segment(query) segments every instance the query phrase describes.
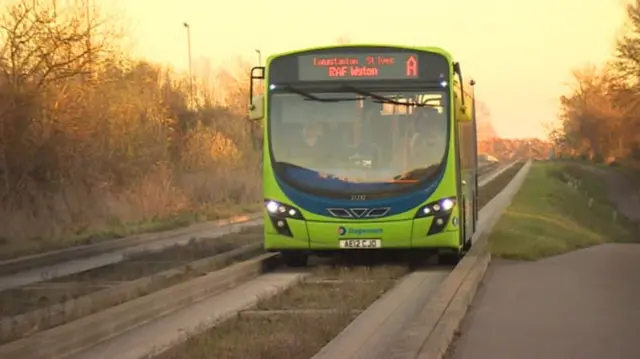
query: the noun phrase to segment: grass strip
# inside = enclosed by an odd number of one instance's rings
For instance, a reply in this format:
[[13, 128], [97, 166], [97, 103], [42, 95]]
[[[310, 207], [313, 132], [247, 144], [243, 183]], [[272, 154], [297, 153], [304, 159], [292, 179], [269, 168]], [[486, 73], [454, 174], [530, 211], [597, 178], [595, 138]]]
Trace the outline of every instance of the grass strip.
[[[569, 185], [565, 179], [570, 170], [575, 177], [575, 169], [568, 169], [565, 164], [537, 162], [533, 164], [523, 185], [492, 231], [489, 241], [489, 249], [495, 257], [518, 260], [535, 260], [545, 257], [560, 254], [598, 244], [610, 242], [629, 242], [633, 240], [634, 234], [633, 230], [619, 220], [614, 220], [612, 214], [612, 205], [602, 201], [602, 197], [595, 197], [590, 206], [588, 197], [580, 190]], [[598, 193], [601, 184], [596, 177], [581, 176], [582, 186]]]

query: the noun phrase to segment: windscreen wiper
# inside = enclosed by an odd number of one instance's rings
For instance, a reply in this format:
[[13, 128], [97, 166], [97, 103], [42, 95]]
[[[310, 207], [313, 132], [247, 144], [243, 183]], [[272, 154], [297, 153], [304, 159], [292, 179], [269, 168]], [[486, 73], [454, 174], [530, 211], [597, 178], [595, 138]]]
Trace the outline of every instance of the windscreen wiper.
[[277, 161], [273, 163], [278, 166], [280, 166], [285, 168], [289, 167], [290, 168], [294, 168], [300, 170], [310, 170], [306, 168], [298, 165], [293, 164], [288, 162]]
[[361, 99], [359, 98], [321, 98], [314, 95], [308, 92], [299, 89], [292, 86], [283, 86], [284, 89], [297, 94], [301, 96], [306, 100], [310, 101], [325, 102], [334, 103], [332, 102], [352, 101], [356, 101]]
[[439, 168], [440, 164], [436, 164], [425, 168], [418, 168], [400, 175], [395, 176], [393, 179], [395, 180], [399, 180], [420, 179], [429, 178], [439, 172], [435, 171]]
[[378, 95], [374, 93], [362, 90], [358, 88], [348, 85], [343, 85], [342, 89], [350, 91], [360, 95], [369, 97], [373, 98], [375, 103], [385, 103], [389, 104], [400, 105], [410, 107], [408, 106], [425, 107], [434, 107], [434, 106], [422, 103], [415, 103], [401, 102], [384, 96]]

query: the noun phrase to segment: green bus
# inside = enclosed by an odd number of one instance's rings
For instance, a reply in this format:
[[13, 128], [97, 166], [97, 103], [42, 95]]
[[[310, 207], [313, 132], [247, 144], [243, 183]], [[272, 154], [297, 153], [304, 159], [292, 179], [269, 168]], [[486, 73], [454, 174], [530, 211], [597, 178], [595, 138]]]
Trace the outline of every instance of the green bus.
[[[460, 66], [445, 50], [433, 47], [421, 48], [417, 47], [361, 44], [310, 48], [269, 56], [266, 66], [252, 67], [249, 100], [249, 119], [264, 121], [263, 162], [264, 216], [264, 246], [267, 251], [280, 252], [288, 266], [306, 266], [310, 254], [325, 255], [347, 250], [424, 249], [437, 254], [440, 263], [455, 264], [469, 251], [478, 216], [477, 195], [478, 164], [474, 93], [466, 90]], [[474, 80], [466, 84], [474, 87]]]

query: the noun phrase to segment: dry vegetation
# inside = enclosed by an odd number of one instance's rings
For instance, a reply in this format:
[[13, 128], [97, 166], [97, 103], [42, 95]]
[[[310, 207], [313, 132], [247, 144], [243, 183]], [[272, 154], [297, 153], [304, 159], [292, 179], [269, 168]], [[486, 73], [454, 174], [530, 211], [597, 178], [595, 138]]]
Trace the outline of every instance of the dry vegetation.
[[189, 78], [167, 68], [128, 57], [120, 44], [116, 23], [96, 11], [86, 14], [81, 0], [75, 6], [50, 6], [56, 2], [21, 0], [0, 6], [0, 257], [12, 257], [27, 252], [127, 235], [133, 232], [155, 230], [228, 215], [237, 210], [247, 210], [257, 203], [260, 195], [259, 158], [260, 129], [257, 124], [244, 121], [247, 81], [245, 76], [248, 65], [241, 63], [236, 75], [221, 71], [215, 82], [195, 79], [195, 97], [189, 99]]
[[537, 138], [525, 139], [513, 139], [491, 138], [482, 141], [478, 141], [478, 149], [479, 153], [485, 153], [490, 154], [502, 161], [506, 161], [518, 159], [535, 159], [544, 160], [549, 158], [549, 154], [552, 147], [550, 142], [541, 140]]
[[609, 62], [600, 68], [591, 67], [574, 71], [575, 84], [570, 94], [561, 98], [562, 113], [560, 126], [550, 133], [559, 157], [588, 159], [596, 162], [615, 163], [640, 171], [640, 1], [635, 0], [627, 8], [627, 20], [626, 33], [619, 38], [615, 55]]
[[270, 359], [310, 358], [332, 339], [356, 317], [359, 311], [364, 310], [394, 285], [396, 280], [407, 274], [408, 270], [405, 266], [388, 265], [379, 267], [340, 267], [336, 269], [328, 267], [318, 267], [310, 279], [271, 298], [266, 298], [258, 303], [254, 310], [245, 312], [200, 335], [192, 336], [185, 342], [158, 356], [158, 359], [198, 359], [202, 358], [233, 359], [257, 358]]

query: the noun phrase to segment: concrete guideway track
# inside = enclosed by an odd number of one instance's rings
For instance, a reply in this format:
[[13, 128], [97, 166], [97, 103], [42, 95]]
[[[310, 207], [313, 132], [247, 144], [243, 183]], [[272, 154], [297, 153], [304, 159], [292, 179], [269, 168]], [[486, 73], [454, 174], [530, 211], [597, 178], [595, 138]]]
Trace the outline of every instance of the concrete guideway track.
[[307, 272], [292, 272], [288, 273], [269, 273], [242, 284], [228, 291], [199, 302], [163, 317], [157, 319], [133, 329], [125, 334], [111, 339], [72, 355], [67, 359], [136, 359], [143, 358], [150, 353], [164, 350], [183, 338], [189, 333], [195, 333], [220, 321], [230, 317], [242, 310], [252, 307], [261, 298], [274, 295], [287, 288], [306, 276]]
[[[71, 356], [75, 359], [92, 358], [141, 358], [154, 349], [163, 349], [184, 339], [185, 333], [204, 330], [216, 323], [214, 318], [223, 319], [253, 305], [259, 296], [272, 295], [276, 292], [275, 287], [281, 290], [294, 283], [307, 273], [270, 273], [251, 280], [225, 292], [211, 296], [170, 313], [165, 313], [155, 319], [143, 321], [137, 326], [115, 335], [102, 337], [100, 344], [87, 346]], [[400, 281], [401, 285], [391, 291], [403, 291], [407, 296], [419, 292], [422, 299], [414, 302], [415, 311], [420, 309], [419, 304], [423, 304], [438, 286], [447, 276], [449, 270], [437, 270], [433, 271], [422, 271], [411, 274]], [[68, 358], [69, 348], [65, 352], [55, 355], [41, 352], [35, 356], [27, 355], [23, 358]], [[402, 323], [411, 317], [412, 312], [404, 312], [408, 316], [395, 318], [396, 329], [402, 329]], [[376, 302], [372, 308], [393, 306], [397, 299], [387, 300], [387, 304]], [[54, 340], [55, 336], [49, 336], [44, 332], [40, 341]], [[484, 185], [491, 179], [495, 178], [497, 174], [481, 181], [480, 185]], [[108, 322], [93, 325], [113, 326]], [[502, 168], [495, 171], [500, 173], [507, 169]], [[92, 318], [84, 318], [88, 323]], [[68, 336], [73, 336], [73, 332], [68, 332]], [[384, 309], [380, 312], [385, 313]]]
[[[181, 245], [186, 244], [195, 237], [215, 238], [230, 233], [237, 232], [244, 228], [262, 225], [262, 213], [255, 213], [244, 216], [239, 216], [228, 220], [199, 224], [188, 227], [162, 233], [153, 233], [85, 246], [78, 247], [0, 262], [0, 273], [4, 272], [1, 268], [28, 268], [30, 263], [36, 265], [41, 262], [41, 258], [49, 256], [53, 258], [46, 259], [47, 264], [57, 256], [63, 258], [63, 262], [35, 267], [15, 273], [0, 276], [0, 291], [20, 287], [93, 269], [121, 262], [130, 254], [143, 251], [158, 251], [176, 244]], [[513, 162], [507, 165], [483, 172], [479, 175], [480, 179], [478, 185], [481, 187], [512, 166], [517, 162]], [[75, 252], [79, 257], [72, 257]]]
[[[220, 220], [200, 223], [167, 231], [145, 233], [122, 238], [103, 241], [98, 243], [83, 245], [4, 260], [0, 260], [0, 275], [5, 275], [41, 268], [45, 272], [46, 267], [61, 263], [102, 254], [116, 252], [120, 250], [154, 242], [175, 241], [177, 237], [189, 236], [216, 229], [239, 227], [246, 223], [250, 225], [253, 220], [259, 218], [259, 214], [252, 214], [242, 215]], [[55, 269], [48, 272], [55, 275]]]
[[[74, 259], [38, 268], [34, 268], [16, 273], [0, 276], [0, 291], [19, 287], [66, 276], [77, 273], [118, 263], [126, 259], [130, 254], [146, 251], [158, 251], [176, 245], [184, 245], [190, 242], [194, 237], [207, 238], [217, 238], [229, 233], [238, 232], [244, 228], [262, 224], [261, 219], [257, 219], [258, 215], [243, 217], [244, 222], [220, 225], [216, 224], [201, 225], [188, 231], [184, 229], [177, 234], [173, 231], [165, 234], [158, 234], [146, 243], [136, 245], [134, 240], [132, 246], [88, 257]], [[122, 246], [127, 239], [117, 241], [123, 241]]]
[[[103, 341], [120, 335], [143, 324], [176, 312], [212, 297], [226, 293], [264, 276], [265, 271], [277, 264], [278, 258], [273, 254], [263, 254], [258, 257], [215, 271], [138, 298], [123, 303], [67, 323], [0, 346], [0, 358], [43, 359], [63, 358], [82, 349], [94, 346]], [[241, 293], [236, 299], [240, 304], [245, 299]]]

